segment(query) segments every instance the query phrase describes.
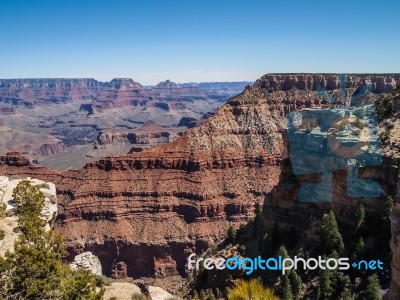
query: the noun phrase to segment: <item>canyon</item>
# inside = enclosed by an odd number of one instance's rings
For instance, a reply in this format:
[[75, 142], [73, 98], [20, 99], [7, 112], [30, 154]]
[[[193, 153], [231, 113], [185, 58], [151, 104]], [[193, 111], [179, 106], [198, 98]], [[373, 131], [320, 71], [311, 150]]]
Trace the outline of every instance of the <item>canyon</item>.
[[[0, 152], [15, 151], [22, 153], [31, 161], [42, 166], [59, 169], [81, 168], [89, 161], [111, 155], [126, 154], [137, 148], [153, 147], [172, 140], [188, 128], [200, 123], [231, 96], [240, 93], [249, 82], [229, 82], [213, 84], [203, 83], [177, 84], [168, 80], [153, 86], [146, 86], [127, 78], [114, 79], [109, 82], [102, 82], [92, 79], [18, 79], [0, 80]], [[105, 135], [109, 136], [111, 131], [117, 135], [134, 136], [137, 130], [142, 139], [135, 144], [135, 140], [114, 138], [114, 143], [100, 144]], [[149, 129], [145, 125], [150, 122], [156, 124], [149, 133], [143, 133]], [[158, 134], [160, 138], [151, 137]], [[158, 128], [159, 132], [153, 132]]]
[[[203, 122], [186, 131], [173, 134], [155, 134], [150, 130], [156, 124], [147, 122], [145, 133], [114, 131], [100, 135], [98, 145], [112, 144], [117, 141], [154, 139], [166, 144], [156, 147], [144, 148], [125, 155], [115, 155], [87, 162], [83, 168], [61, 171], [31, 164], [20, 153], [12, 152], [0, 157], [0, 173], [12, 177], [30, 176], [54, 183], [57, 187], [58, 213], [56, 228], [62, 235], [68, 252], [67, 260], [72, 260], [76, 255], [89, 251], [99, 257], [105, 275], [117, 274], [122, 265], [126, 275], [133, 277], [163, 277], [186, 274], [186, 257], [193, 252], [200, 253], [225, 238], [229, 225], [237, 228], [254, 218], [256, 207], [262, 207], [270, 227], [277, 221], [284, 231], [294, 228], [300, 238], [312, 242], [315, 238], [316, 224], [324, 212], [332, 209], [341, 223], [350, 224], [357, 204], [362, 202], [369, 211], [383, 209], [385, 196], [392, 195], [398, 197], [398, 156], [392, 153], [400, 142], [398, 135], [398, 118], [391, 118], [392, 130], [382, 148], [383, 161], [380, 166], [360, 168], [359, 177], [377, 180], [382, 188], [382, 197], [378, 199], [349, 197], [346, 192], [346, 170], [338, 170], [333, 173], [333, 198], [331, 203], [302, 203], [297, 201], [298, 187], [311, 182], [318, 182], [319, 174], [311, 174], [297, 177], [293, 175], [288, 144], [286, 115], [291, 112], [324, 107], [331, 105], [317, 89], [321, 87], [332, 97], [341, 96], [341, 76], [329, 74], [267, 74], [220, 107]], [[343, 84], [346, 95], [341, 104], [347, 103], [368, 83], [372, 89], [357, 101], [367, 104], [380, 99], [400, 86], [400, 74], [349, 74]], [[393, 251], [391, 297], [395, 300], [400, 288], [400, 236], [399, 231], [400, 207], [397, 203], [392, 218], [392, 247]], [[119, 97], [117, 103], [123, 103], [134, 98], [134, 89], [142, 89], [136, 83], [129, 81], [133, 91]], [[96, 107], [101, 102], [102, 111], [110, 108], [97, 98], [91, 107], [82, 108], [86, 113], [96, 115]], [[80, 90], [71, 87], [67, 95], [84, 94], [94, 82], [88, 80]], [[174, 88], [173, 82], [165, 82], [153, 90]], [[380, 122], [381, 130], [385, 130], [385, 120]], [[122, 81], [111, 83], [116, 86], [126, 84]], [[64, 90], [55, 84], [54, 91]], [[189, 85], [181, 89], [195, 88]]]

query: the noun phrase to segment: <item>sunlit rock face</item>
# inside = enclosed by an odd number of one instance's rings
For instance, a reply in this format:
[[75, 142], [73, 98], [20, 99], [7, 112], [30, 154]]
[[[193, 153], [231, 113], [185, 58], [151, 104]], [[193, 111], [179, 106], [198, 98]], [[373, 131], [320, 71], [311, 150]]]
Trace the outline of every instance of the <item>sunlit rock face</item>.
[[73, 261], [70, 265], [72, 269], [85, 269], [89, 270], [92, 274], [98, 275], [102, 275], [102, 268], [99, 258], [94, 255], [90, 252], [88, 251], [80, 254], [75, 257]]

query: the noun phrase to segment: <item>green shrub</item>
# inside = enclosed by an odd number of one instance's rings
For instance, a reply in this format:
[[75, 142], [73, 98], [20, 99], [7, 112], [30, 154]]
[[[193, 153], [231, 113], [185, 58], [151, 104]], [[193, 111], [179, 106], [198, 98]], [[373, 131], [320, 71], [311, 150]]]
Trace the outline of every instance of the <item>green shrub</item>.
[[141, 294], [135, 293], [137, 294], [133, 294], [131, 298], [133, 300], [146, 300], [146, 297], [142, 294]]
[[109, 277], [102, 275], [95, 275], [96, 285], [96, 286], [100, 287], [104, 286], [108, 286], [111, 285], [112, 281]]
[[380, 99], [375, 103], [378, 119], [379, 122], [391, 116], [393, 112], [393, 110], [392, 97], [390, 96], [387, 97], [383, 99]]
[[229, 226], [227, 234], [227, 239], [231, 242], [233, 243], [236, 239], [237, 233], [237, 231], [232, 227], [234, 226]]
[[359, 119], [357, 119], [356, 122], [356, 124], [355, 124], [358, 129], [363, 129], [365, 128], [365, 124]]
[[5, 216], [5, 214], [7, 206], [5, 203], [1, 203], [0, 206], [0, 219], [4, 218]]
[[391, 133], [392, 132], [388, 129], [384, 130], [386, 131], [381, 132], [380, 137], [381, 141], [384, 142], [388, 140], [389, 140]]

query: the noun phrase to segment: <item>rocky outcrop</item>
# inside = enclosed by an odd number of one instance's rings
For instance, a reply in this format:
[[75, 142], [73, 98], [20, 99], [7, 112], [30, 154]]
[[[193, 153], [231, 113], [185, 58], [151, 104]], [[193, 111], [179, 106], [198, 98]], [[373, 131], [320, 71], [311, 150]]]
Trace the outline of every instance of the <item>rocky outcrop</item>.
[[176, 297], [159, 287], [151, 286], [149, 286], [148, 289], [149, 294], [152, 300], [172, 300], [177, 299]]
[[[4, 203], [7, 205], [6, 210], [6, 217], [0, 220], [0, 227], [5, 233], [5, 238], [0, 241], [0, 256], [4, 255], [6, 251], [13, 251], [14, 243], [19, 234], [17, 228], [18, 215], [15, 212], [15, 207], [12, 201], [12, 194], [15, 187], [20, 183], [21, 179], [11, 179], [6, 176], [0, 176], [0, 204]], [[46, 230], [50, 230], [53, 226], [58, 212], [56, 200], [57, 200], [55, 185], [50, 182], [46, 182], [36, 179], [32, 179], [28, 177], [26, 180], [29, 180], [32, 185], [41, 185], [40, 191], [45, 195], [45, 203], [40, 215], [41, 218], [46, 221]]]
[[177, 299], [175, 300], [181, 299], [174, 296], [160, 287], [152, 286], [147, 286], [142, 289], [137, 285], [132, 283], [124, 282], [113, 282], [109, 285], [104, 287], [105, 291], [104, 298], [106, 300], [114, 299], [123, 300], [129, 300], [133, 299], [133, 295], [141, 295], [147, 299], [156, 300], [172, 300]]
[[4, 156], [0, 156], [0, 164], [4, 164], [8, 166], [14, 166], [18, 167], [22, 166], [26, 166], [30, 165], [30, 161], [19, 153], [20, 152], [9, 152]]
[[114, 282], [109, 285], [110, 286], [105, 286], [104, 300], [118, 299], [119, 300], [131, 300], [133, 295], [140, 295], [142, 294], [140, 288], [136, 285], [132, 283], [124, 282]]
[[114, 261], [113, 266], [112, 264], [111, 278], [118, 279], [120, 279], [128, 277], [127, 266], [124, 262], [118, 262]]
[[[268, 74], [265, 75], [255, 82], [255, 86], [261, 88], [268, 90], [269, 92], [280, 91], [287, 91], [295, 89], [313, 91], [319, 86], [324, 89], [332, 91], [340, 89], [341, 85], [341, 77], [333, 74]], [[347, 89], [352, 88], [358, 88], [366, 84], [370, 84], [372, 93], [388, 93], [400, 85], [400, 75], [398, 74], [391, 75], [363, 74], [351, 74], [347, 76], [345, 84]]]
[[35, 151], [34, 152], [35, 155], [41, 157], [54, 155], [58, 154], [63, 153], [66, 148], [65, 144], [60, 141], [50, 144], [48, 143], [46, 143], [42, 145]]
[[158, 83], [155, 87], [156, 88], [169, 89], [173, 89], [180, 88], [177, 83], [171, 82], [169, 79], [163, 82]]
[[196, 119], [188, 117], [182, 117], [177, 126], [179, 127], [184, 126], [188, 128], [192, 128], [196, 126], [197, 124]]
[[102, 275], [102, 269], [100, 261], [97, 257], [90, 252], [88, 251], [89, 252], [84, 252], [76, 256], [73, 261], [70, 265], [72, 269], [85, 269], [89, 270], [92, 274], [98, 275]]
[[[324, 82], [325, 87], [339, 87], [334, 84], [339, 78], [332, 75], [266, 75], [238, 96], [231, 99], [204, 123], [188, 131], [180, 138], [163, 146], [124, 156], [110, 157], [89, 163], [82, 170], [72, 170], [60, 173], [41, 168], [29, 167], [14, 168], [5, 165], [1, 169], [2, 173], [19, 174], [38, 174], [44, 178], [51, 178], [57, 185], [60, 204], [60, 211], [57, 228], [62, 235], [71, 258], [85, 251], [90, 251], [100, 259], [104, 273], [111, 275], [117, 262], [124, 262], [127, 276], [167, 276], [177, 273], [185, 274], [186, 257], [192, 252], [200, 252], [224, 238], [229, 225], [240, 226], [254, 216], [256, 206], [263, 205], [271, 223], [277, 220], [285, 227], [302, 228], [304, 238], [310, 238], [315, 220], [320, 218], [321, 212], [331, 209], [343, 220], [351, 218], [360, 199], [348, 197], [346, 193], [346, 171], [336, 171], [333, 177], [333, 203], [297, 203], [296, 196], [300, 184], [319, 180], [315, 176], [295, 178], [291, 172], [287, 143], [286, 114], [300, 109], [320, 107], [327, 104], [326, 100], [315, 91], [315, 82]], [[388, 164], [377, 168], [367, 168], [359, 172], [361, 176], [379, 180], [385, 193], [391, 193], [397, 183], [393, 176], [397, 171]], [[353, 95], [365, 82], [356, 78], [369, 79], [373, 82], [390, 82], [384, 86], [367, 95], [368, 99], [376, 98], [381, 88], [389, 90], [396, 77], [376, 76], [376, 80], [368, 75], [353, 75], [346, 92]], [[365, 203], [368, 210], [382, 206], [383, 201], [369, 201]], [[295, 80], [302, 82], [287, 88], [285, 76], [289, 78], [289, 83]], [[312, 85], [303, 84], [313, 79]]]
[[134, 145], [155, 146], [167, 143], [172, 141], [178, 138], [182, 134], [182, 130], [171, 128], [166, 128], [159, 125], [154, 122], [150, 121], [143, 125], [143, 126], [136, 129], [116, 131], [117, 130], [109, 130], [101, 132], [97, 140], [97, 145], [107, 145], [119, 143], [126, 143]]
[[87, 115], [91, 115], [95, 113], [95, 109], [93, 104], [87, 103], [89, 104], [81, 104], [79, 110], [80, 111], [85, 111], [89, 114]]

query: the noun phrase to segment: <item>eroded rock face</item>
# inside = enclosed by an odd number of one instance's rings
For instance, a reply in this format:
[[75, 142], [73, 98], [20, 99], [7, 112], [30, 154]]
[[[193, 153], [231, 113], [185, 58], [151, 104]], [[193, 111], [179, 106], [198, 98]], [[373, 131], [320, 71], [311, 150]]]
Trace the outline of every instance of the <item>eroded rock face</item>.
[[111, 277], [115, 279], [119, 279], [128, 277], [127, 266], [124, 262], [117, 262], [115, 260], [112, 266]]
[[[256, 81], [255, 86], [267, 89], [269, 92], [280, 91], [287, 91], [295, 89], [315, 91], [319, 85], [322, 88], [328, 90], [338, 90], [341, 86], [341, 77], [333, 74], [268, 74]], [[347, 76], [345, 83], [347, 89], [352, 88], [357, 88], [365, 84], [371, 84], [371, 91], [375, 93], [388, 93], [400, 85], [400, 74], [388, 75], [351, 74]]]
[[[177, 273], [185, 274], [186, 258], [191, 252], [200, 252], [225, 237], [229, 225], [238, 226], [247, 222], [253, 216], [256, 205], [263, 205], [271, 223], [278, 219], [285, 227], [301, 228], [306, 238], [311, 240], [314, 221], [320, 218], [320, 212], [327, 209], [333, 209], [340, 219], [350, 219], [360, 199], [346, 197], [346, 171], [337, 171], [333, 177], [333, 203], [297, 203], [296, 196], [300, 183], [318, 181], [316, 177], [297, 178], [293, 177], [289, 160], [286, 132], [286, 113], [306, 108], [320, 107], [327, 101], [315, 91], [315, 82], [320, 82], [324, 87], [335, 89], [339, 77], [331, 75], [265, 75], [253, 87], [249, 87], [240, 95], [231, 99], [203, 124], [190, 130], [177, 140], [163, 146], [124, 156], [111, 157], [87, 164], [84, 169], [56, 172], [42, 168], [28, 167], [16, 168], [4, 165], [1, 171], [12, 174], [37, 174], [56, 183], [60, 202], [60, 211], [57, 228], [63, 236], [71, 257], [88, 250], [100, 258], [104, 274], [111, 275], [115, 261], [125, 263], [128, 276], [167, 276]], [[392, 191], [397, 179], [393, 179], [394, 170], [388, 164], [378, 168], [362, 169], [360, 176], [376, 179], [384, 183], [383, 189], [388, 192]], [[381, 88], [389, 90], [398, 77], [377, 76], [376, 80], [366, 75], [355, 76], [349, 81], [348, 94], [354, 93], [366, 81], [389, 83]], [[366, 201], [365, 205], [372, 208], [381, 206], [384, 201]], [[380, 96], [371, 92], [368, 97], [372, 98]], [[287, 81], [292, 85], [286, 89]]]
[[10, 166], [14, 166], [18, 167], [22, 166], [26, 166], [30, 165], [30, 161], [25, 157], [23, 156], [18, 152], [9, 152], [4, 156], [0, 156], [0, 164], [2, 163], [7, 165]]

